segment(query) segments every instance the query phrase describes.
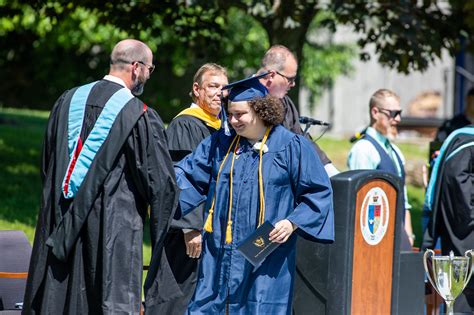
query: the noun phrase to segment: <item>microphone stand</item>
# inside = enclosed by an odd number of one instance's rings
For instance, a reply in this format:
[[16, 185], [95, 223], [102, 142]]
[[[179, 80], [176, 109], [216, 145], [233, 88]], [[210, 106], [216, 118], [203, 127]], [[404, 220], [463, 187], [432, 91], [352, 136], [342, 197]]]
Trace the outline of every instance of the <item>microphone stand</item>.
[[308, 122], [306, 124], [305, 122], [305, 127], [303, 133], [304, 136], [307, 136], [305, 135], [309, 132], [308, 131], [312, 124]]

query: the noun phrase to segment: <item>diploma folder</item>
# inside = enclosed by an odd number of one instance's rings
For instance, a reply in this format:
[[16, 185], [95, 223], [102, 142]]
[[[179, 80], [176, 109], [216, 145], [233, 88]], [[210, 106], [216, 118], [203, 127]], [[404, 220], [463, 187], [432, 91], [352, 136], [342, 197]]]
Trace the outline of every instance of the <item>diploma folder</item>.
[[279, 245], [279, 243], [269, 241], [269, 236], [270, 232], [275, 228], [270, 222], [266, 221], [259, 227], [240, 244], [237, 248], [244, 256], [255, 268], [259, 267], [266, 257], [276, 249]]

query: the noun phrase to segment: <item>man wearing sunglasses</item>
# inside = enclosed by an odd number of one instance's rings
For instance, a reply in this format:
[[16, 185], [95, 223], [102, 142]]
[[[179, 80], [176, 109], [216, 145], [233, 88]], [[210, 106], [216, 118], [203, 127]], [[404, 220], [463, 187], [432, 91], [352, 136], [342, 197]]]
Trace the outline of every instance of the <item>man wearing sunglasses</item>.
[[[287, 94], [290, 89], [294, 87], [297, 76], [297, 60], [293, 53], [286, 47], [282, 45], [274, 45], [268, 49], [261, 61], [261, 66], [257, 74], [262, 74], [268, 71], [268, 74], [259, 80], [268, 90], [270, 95], [281, 99], [285, 109], [285, 115], [283, 125], [291, 131], [297, 134], [304, 134], [299, 121], [299, 114], [297, 108]], [[317, 153], [329, 176], [339, 173], [325, 153], [321, 150], [317, 144], [313, 142]], [[306, 136], [312, 141], [311, 137], [308, 135]]]
[[380, 89], [373, 94], [369, 103], [370, 125], [366, 130], [365, 135], [358, 141], [353, 146], [349, 153], [348, 160], [348, 166], [350, 170], [359, 169], [374, 169], [383, 170], [394, 174], [402, 178], [404, 185], [404, 200], [405, 208], [404, 233], [402, 233], [402, 249], [406, 250], [410, 250], [414, 240], [414, 236], [411, 224], [411, 215], [409, 210], [411, 206], [408, 202], [405, 183], [404, 157], [399, 148], [390, 141], [397, 135], [397, 126], [400, 122], [402, 112], [398, 95], [392, 91], [387, 89]]

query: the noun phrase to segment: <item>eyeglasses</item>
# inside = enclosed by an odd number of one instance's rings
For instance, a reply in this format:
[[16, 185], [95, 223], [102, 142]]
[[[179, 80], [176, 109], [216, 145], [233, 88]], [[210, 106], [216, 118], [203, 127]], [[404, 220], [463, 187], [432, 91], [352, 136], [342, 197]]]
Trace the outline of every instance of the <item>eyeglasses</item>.
[[147, 64], [141, 61], [134, 61], [136, 62], [143, 65], [148, 68], [150, 74], [152, 74], [155, 68], [155, 65], [151, 64], [152, 65], [147, 65]]
[[277, 71], [275, 71], [277, 74], [283, 77], [287, 80], [289, 84], [293, 84], [296, 81], [297, 77], [296, 75], [292, 77], [289, 77]]
[[141, 64], [148, 68], [150, 74], [154, 71], [155, 67], [155, 65], [151, 64], [152, 65], [147, 65], [147, 64], [141, 61], [129, 61], [122, 59], [119, 59], [111, 61], [111, 64], [122, 63], [128, 64], [132, 64], [136, 62], [137, 63]]
[[[398, 116], [402, 117], [401, 116], [402, 110], [391, 110], [383, 108], [377, 107], [381, 113], [382, 113], [387, 116], [387, 117], [391, 119], [395, 119]], [[384, 112], [385, 111], [387, 112]]]

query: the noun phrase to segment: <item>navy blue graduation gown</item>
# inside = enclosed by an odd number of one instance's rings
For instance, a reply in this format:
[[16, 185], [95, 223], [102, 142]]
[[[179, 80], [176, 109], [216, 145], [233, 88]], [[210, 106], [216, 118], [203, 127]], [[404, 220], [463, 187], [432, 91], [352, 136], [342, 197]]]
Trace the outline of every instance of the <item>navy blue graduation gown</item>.
[[[193, 314], [214, 314], [225, 313], [227, 306], [230, 314], [290, 314], [295, 266], [296, 234], [315, 241], [330, 242], [334, 240], [334, 217], [330, 182], [321, 162], [309, 141], [301, 136], [290, 132], [281, 126], [275, 126], [271, 132], [267, 141], [269, 151], [262, 156], [265, 202], [266, 206], [265, 219], [274, 224], [280, 220], [288, 219], [299, 227], [286, 243], [281, 244], [263, 263], [256, 271], [238, 250], [237, 246], [257, 228], [259, 212], [258, 169], [258, 153], [246, 139], [242, 138], [235, 161], [233, 175], [232, 244], [225, 244], [225, 231], [228, 218], [229, 192], [229, 173], [233, 152], [229, 157], [222, 170], [217, 188], [213, 224], [213, 233], [203, 233], [203, 252], [196, 291], [187, 311]], [[181, 213], [185, 214], [206, 199], [206, 216], [214, 195], [218, 169], [234, 136], [226, 136], [222, 130], [204, 140], [193, 153], [175, 166], [178, 184], [182, 191], [180, 195]]]

